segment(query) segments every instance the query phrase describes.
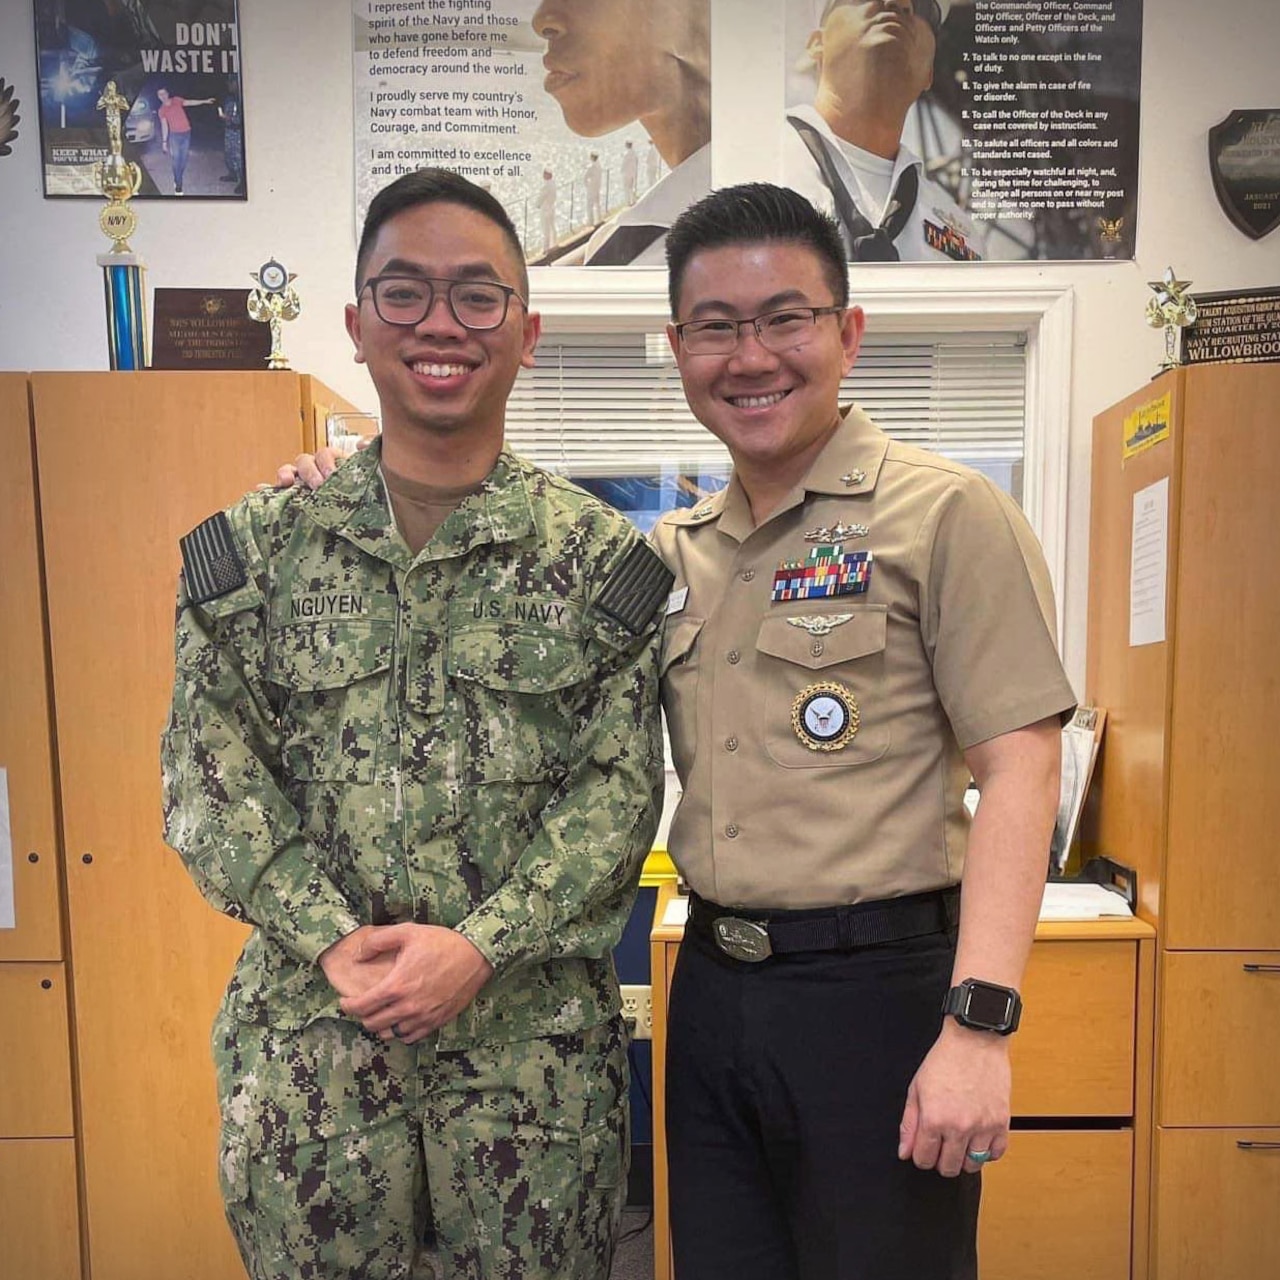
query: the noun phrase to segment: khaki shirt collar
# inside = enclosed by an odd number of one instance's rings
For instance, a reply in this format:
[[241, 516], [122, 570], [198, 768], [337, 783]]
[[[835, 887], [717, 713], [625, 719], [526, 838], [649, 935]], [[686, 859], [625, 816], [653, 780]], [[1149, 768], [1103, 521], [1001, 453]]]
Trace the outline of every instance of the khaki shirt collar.
[[[315, 523], [336, 533], [380, 559], [406, 570], [415, 560], [397, 531], [380, 473], [381, 440], [376, 440], [371, 446], [343, 464], [318, 490], [303, 499], [308, 514]], [[537, 530], [524, 467], [504, 448], [478, 492], [465, 498], [424, 548], [417, 559], [436, 560], [461, 556], [482, 545], [515, 541], [536, 535]]]
[[890, 441], [888, 436], [874, 424], [860, 408], [852, 404], [843, 411], [841, 422], [799, 486], [804, 491], [845, 496], [874, 492]]
[[[842, 411], [840, 423], [804, 477], [771, 514], [772, 518], [803, 503], [806, 493], [849, 495], [870, 493], [875, 490], [890, 440], [855, 404]], [[667, 517], [667, 523], [680, 527], [696, 527], [717, 522], [719, 530], [739, 542], [745, 541], [755, 529], [749, 502], [735, 471], [724, 489], [691, 507], [678, 509]]]

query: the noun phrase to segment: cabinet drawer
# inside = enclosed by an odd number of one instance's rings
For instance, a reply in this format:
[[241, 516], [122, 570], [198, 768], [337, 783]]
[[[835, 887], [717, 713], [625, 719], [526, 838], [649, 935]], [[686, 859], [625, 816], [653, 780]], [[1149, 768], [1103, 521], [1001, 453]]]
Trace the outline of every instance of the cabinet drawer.
[[1130, 941], [1039, 941], [1034, 944], [1023, 983], [1024, 1015], [1019, 1029], [1012, 1038], [1013, 1114], [1026, 1116], [1127, 1116], [1133, 1113], [1133, 1094], [1137, 943]]
[[0, 1253], [3, 1257], [3, 1275], [23, 1280], [80, 1280], [81, 1272], [74, 1142], [70, 1139], [0, 1140]]
[[68, 1009], [64, 971], [62, 964], [11, 963], [0, 966], [0, 1062], [3, 1066], [3, 1086], [0, 1090], [0, 1138], [43, 1138], [73, 1136]]
[[1007, 1157], [984, 1170], [979, 1232], [979, 1263], [982, 1280], [1060, 1280], [1064, 1277], [1086, 1277], [1090, 1280], [1129, 1280], [1130, 1271], [1133, 1144], [1130, 1130], [1014, 1131]]
[[1238, 1142], [1280, 1143], [1280, 1129], [1229, 1129], [1225, 1130], [1157, 1129], [1155, 1142], [1154, 1271], [1160, 1280], [1265, 1280], [1280, 1275], [1280, 1233], [1275, 1219], [1280, 1200], [1280, 1149], [1240, 1149]]
[[[1159, 1066], [1158, 1122], [1167, 1127], [1280, 1125], [1280, 1088], [1276, 1083], [1276, 1064], [1280, 1059], [1280, 952], [1166, 952], [1161, 985], [1161, 1034], [1157, 1049]], [[1272, 971], [1248, 972], [1246, 965], [1271, 966]]]

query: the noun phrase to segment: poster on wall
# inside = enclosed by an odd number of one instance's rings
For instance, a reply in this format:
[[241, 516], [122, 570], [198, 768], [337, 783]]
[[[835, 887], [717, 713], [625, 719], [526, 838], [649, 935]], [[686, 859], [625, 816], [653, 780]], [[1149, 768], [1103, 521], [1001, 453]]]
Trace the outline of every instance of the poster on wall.
[[475, 0], [353, 0], [355, 43], [355, 161], [357, 226], [375, 192], [403, 173], [434, 165], [458, 171], [492, 192], [508, 210], [531, 263], [546, 265], [662, 265], [665, 231], [683, 208], [710, 189], [710, 61], [709, 0]]
[[914, 9], [856, 0], [786, 0], [787, 81], [782, 180], [837, 217], [851, 261], [980, 261], [1130, 259], [1135, 255], [1142, 0], [915, 0]]
[[97, 197], [93, 167], [109, 155], [107, 119], [99, 104], [110, 81], [130, 106], [122, 122], [123, 155], [140, 166], [143, 182], [137, 198], [247, 199], [237, 0], [33, 0], [39, 82], [39, 115], [45, 197]]

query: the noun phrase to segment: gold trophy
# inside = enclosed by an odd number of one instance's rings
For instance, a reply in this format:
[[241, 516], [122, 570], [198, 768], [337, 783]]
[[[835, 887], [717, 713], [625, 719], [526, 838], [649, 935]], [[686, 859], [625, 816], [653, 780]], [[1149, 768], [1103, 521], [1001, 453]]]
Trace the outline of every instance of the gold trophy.
[[282, 346], [283, 321], [295, 319], [300, 313], [300, 301], [292, 282], [296, 279], [296, 274], [288, 272], [276, 259], [271, 259], [251, 274], [256, 286], [250, 293], [247, 302], [248, 314], [253, 320], [270, 324], [271, 336], [271, 350], [267, 363], [271, 370], [289, 370], [290, 366]]
[[127, 203], [139, 191], [142, 181], [141, 170], [135, 162], [125, 160], [122, 154], [121, 114], [128, 112], [130, 104], [119, 92], [113, 80], [106, 85], [96, 107], [106, 113], [110, 156], [94, 166], [95, 186], [109, 200], [98, 216], [101, 229], [113, 242], [112, 254], [131, 254], [128, 238], [136, 228], [136, 215]]
[[106, 114], [110, 155], [94, 167], [95, 184], [108, 201], [99, 214], [99, 226], [112, 242], [112, 249], [96, 259], [104, 271], [110, 365], [113, 370], [138, 370], [146, 367], [146, 325], [142, 262], [127, 242], [137, 227], [136, 215], [128, 203], [142, 184], [142, 173], [137, 163], [123, 159], [121, 115], [129, 110], [130, 103], [120, 94], [114, 81], [108, 82], [96, 106]]
[[1178, 280], [1172, 267], [1168, 267], [1161, 280], [1148, 283], [1154, 294], [1147, 304], [1145, 315], [1148, 325], [1154, 328], [1164, 327], [1165, 355], [1159, 367], [1159, 373], [1178, 367], [1180, 363], [1177, 353], [1178, 335], [1180, 330], [1195, 323], [1197, 316], [1197, 304], [1188, 292], [1191, 282]]

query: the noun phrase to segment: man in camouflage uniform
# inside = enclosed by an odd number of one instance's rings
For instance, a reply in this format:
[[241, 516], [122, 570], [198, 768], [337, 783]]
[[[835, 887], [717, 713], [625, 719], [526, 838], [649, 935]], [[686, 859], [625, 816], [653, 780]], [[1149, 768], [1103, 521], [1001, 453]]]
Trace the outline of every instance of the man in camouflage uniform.
[[319, 489], [254, 493], [184, 538], [173, 709], [163, 746], [167, 836], [211, 904], [254, 925], [217, 1019], [213, 1038], [222, 1113], [221, 1172], [229, 1219], [252, 1278], [429, 1275], [420, 1242], [431, 1220], [451, 1277], [606, 1277], [626, 1186], [626, 1043], [612, 958], [657, 821], [663, 767], [657, 711], [658, 620], [671, 577], [626, 520], [575, 488], [516, 459], [501, 447], [506, 396], [539, 337], [517, 239], [501, 205], [456, 175], [427, 170], [395, 181], [370, 204], [346, 324], [380, 395], [384, 436]]

